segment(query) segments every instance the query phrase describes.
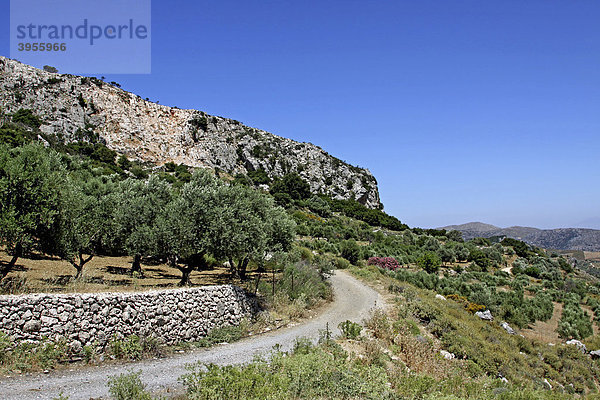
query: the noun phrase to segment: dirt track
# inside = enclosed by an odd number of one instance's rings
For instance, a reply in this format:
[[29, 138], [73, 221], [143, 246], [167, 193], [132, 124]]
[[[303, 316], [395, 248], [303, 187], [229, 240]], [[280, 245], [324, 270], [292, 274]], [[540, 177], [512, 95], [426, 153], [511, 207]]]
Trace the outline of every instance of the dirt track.
[[235, 343], [217, 346], [209, 349], [192, 351], [184, 354], [163, 359], [142, 361], [123, 365], [99, 366], [73, 371], [60, 371], [47, 374], [36, 374], [0, 379], [0, 398], [17, 400], [50, 399], [56, 397], [62, 392], [72, 400], [96, 398], [108, 398], [107, 380], [109, 376], [121, 374], [131, 370], [142, 371], [141, 379], [153, 392], [178, 385], [177, 379], [186, 372], [185, 365], [197, 362], [221, 364], [233, 364], [251, 361], [255, 355], [269, 352], [278, 343], [284, 351], [290, 349], [295, 339], [299, 337], [318, 338], [319, 330], [324, 329], [327, 322], [332, 332], [337, 333], [337, 324], [348, 319], [359, 323], [372, 308], [383, 306], [383, 300], [379, 294], [343, 271], [338, 271], [331, 279], [335, 295], [334, 301], [318, 316], [296, 326], [279, 330], [258, 336], [247, 338]]

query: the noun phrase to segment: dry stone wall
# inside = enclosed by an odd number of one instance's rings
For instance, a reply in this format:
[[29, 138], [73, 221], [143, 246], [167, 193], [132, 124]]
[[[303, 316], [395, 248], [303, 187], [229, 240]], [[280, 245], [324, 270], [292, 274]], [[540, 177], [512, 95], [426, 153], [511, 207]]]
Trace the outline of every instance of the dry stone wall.
[[56, 294], [10, 295], [0, 296], [0, 330], [17, 340], [41, 341], [44, 337], [53, 340], [66, 340], [72, 350], [77, 351], [86, 346], [105, 347], [115, 336], [122, 337], [131, 335], [152, 336], [166, 344], [197, 340], [207, 335], [210, 330], [217, 327], [236, 325], [245, 317], [257, 311], [256, 302], [241, 289], [232, 285], [127, 293]]

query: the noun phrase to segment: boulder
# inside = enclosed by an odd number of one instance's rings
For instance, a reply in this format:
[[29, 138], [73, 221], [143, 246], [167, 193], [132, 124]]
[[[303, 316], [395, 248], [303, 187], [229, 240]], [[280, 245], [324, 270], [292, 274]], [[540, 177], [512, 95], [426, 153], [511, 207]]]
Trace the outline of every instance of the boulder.
[[28, 332], [36, 332], [40, 330], [41, 328], [41, 323], [37, 320], [29, 320], [31, 321], [27, 321], [23, 326], [23, 331]]
[[587, 351], [587, 349], [585, 345], [580, 341], [575, 339], [571, 339], [566, 342], [567, 345], [575, 345], [582, 353], [586, 353]]
[[456, 357], [454, 353], [451, 353], [445, 350], [440, 350], [440, 354], [445, 358], [443, 359], [449, 360], [454, 359]]
[[443, 295], [439, 294], [436, 294], [435, 298], [441, 300], [445, 301], [446, 299]]
[[481, 311], [479, 311], [475, 313], [476, 316], [483, 320], [487, 320], [489, 321], [493, 320], [493, 317], [490, 311], [488, 310], [487, 310], [483, 312]]
[[590, 352], [590, 356], [594, 359], [600, 359], [600, 350], [595, 350]]
[[516, 331], [507, 323], [502, 321], [501, 326], [507, 333], [511, 335], [515, 335], [516, 333]]

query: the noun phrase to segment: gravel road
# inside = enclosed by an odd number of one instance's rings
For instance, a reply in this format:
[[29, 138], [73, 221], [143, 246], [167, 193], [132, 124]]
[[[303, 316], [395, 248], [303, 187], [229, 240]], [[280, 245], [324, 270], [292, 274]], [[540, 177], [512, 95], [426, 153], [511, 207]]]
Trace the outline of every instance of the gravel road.
[[255, 355], [267, 353], [278, 343], [284, 351], [290, 349], [297, 337], [307, 337], [314, 340], [318, 338], [320, 329], [324, 329], [327, 322], [332, 332], [337, 333], [337, 324], [348, 319], [360, 323], [372, 308], [383, 306], [383, 299], [378, 293], [343, 271], [338, 271], [331, 278], [335, 296], [333, 301], [325, 308], [321, 314], [298, 325], [247, 338], [231, 344], [221, 345], [208, 349], [195, 350], [179, 355], [157, 360], [149, 360], [119, 365], [88, 367], [82, 369], [55, 371], [48, 374], [33, 374], [0, 379], [0, 399], [30, 400], [39, 399], [52, 399], [62, 393], [69, 396], [69, 400], [108, 398], [107, 381], [109, 376], [117, 375], [131, 370], [142, 371], [141, 379], [151, 391], [161, 391], [168, 387], [178, 387], [177, 379], [186, 372], [185, 365], [197, 362], [221, 364], [232, 364], [250, 362]]

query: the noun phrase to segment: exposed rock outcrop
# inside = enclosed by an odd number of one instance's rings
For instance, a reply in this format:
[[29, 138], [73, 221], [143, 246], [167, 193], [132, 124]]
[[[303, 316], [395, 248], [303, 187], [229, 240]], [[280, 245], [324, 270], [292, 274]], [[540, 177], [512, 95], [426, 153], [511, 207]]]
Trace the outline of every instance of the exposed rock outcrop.
[[330, 155], [319, 147], [309, 143], [301, 143], [246, 126], [235, 120], [209, 115], [201, 111], [187, 110], [156, 104], [98, 79], [50, 73], [0, 56], [0, 110], [9, 114], [22, 108], [30, 109], [42, 119], [43, 124], [40, 129], [47, 134], [54, 135], [67, 142], [89, 137], [98, 137], [110, 148], [133, 159], [159, 164], [171, 161], [195, 167], [216, 168], [231, 174], [244, 173], [253, 170], [264, 169], [270, 177], [279, 177], [291, 172], [296, 172], [308, 181], [314, 193], [322, 192], [338, 199], [355, 199], [370, 208], [381, 207], [376, 179], [368, 170], [350, 165]]
[[490, 311], [488, 310], [484, 311], [478, 311], [474, 314], [478, 317], [483, 320], [493, 321], [493, 317]]

